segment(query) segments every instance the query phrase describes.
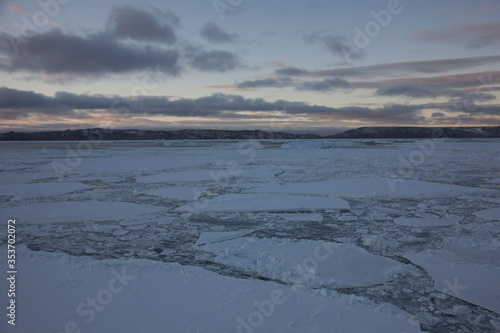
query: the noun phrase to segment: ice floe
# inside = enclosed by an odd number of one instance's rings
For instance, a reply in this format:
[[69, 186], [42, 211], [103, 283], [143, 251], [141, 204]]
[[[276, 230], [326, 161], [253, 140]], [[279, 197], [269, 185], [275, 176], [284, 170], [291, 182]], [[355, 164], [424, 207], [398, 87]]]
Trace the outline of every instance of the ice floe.
[[446, 239], [443, 249], [437, 250], [427, 250], [417, 253], [409, 253], [404, 256], [425, 269], [435, 281], [435, 288], [450, 295], [486, 308], [500, 314], [500, 271], [500, 242], [495, 239], [486, 239], [474, 237], [463, 237]]
[[311, 211], [329, 209], [345, 210], [350, 209], [349, 203], [343, 199], [328, 197], [320, 197], [300, 195], [282, 194], [226, 194], [210, 199], [206, 199], [185, 205], [174, 210], [178, 212], [239, 212], [243, 211], [248, 212], [259, 212], [263, 211], [270, 212], [306, 210]]
[[476, 215], [483, 218], [491, 220], [500, 220], [500, 207], [496, 208], [494, 208], [480, 211], [475, 213], [475, 215]]
[[[376, 304], [363, 297], [347, 296], [328, 291], [310, 291], [258, 280], [242, 280], [219, 275], [201, 268], [144, 260], [129, 260], [125, 259], [96, 261], [90, 258], [30, 251], [20, 245], [18, 252], [20, 269], [23, 273], [18, 275], [16, 298], [19, 304], [17, 311], [16, 331], [31, 332], [69, 332], [165, 332], [205, 332], [209, 333], [230, 332], [244, 333], [261, 331], [272, 332], [326, 332], [334, 328], [339, 331], [356, 333], [370, 331], [393, 333], [420, 332], [419, 325], [413, 316], [389, 304]], [[0, 331], [8, 332], [11, 328], [5, 319], [0, 324]], [[2, 278], [2, 290], [8, 290], [7, 280]]]
[[394, 222], [399, 225], [411, 227], [438, 227], [451, 226], [458, 225], [458, 222], [454, 220], [446, 218], [409, 218], [401, 217], [395, 219]]
[[417, 180], [405, 179], [396, 179], [372, 177], [367, 178], [334, 179], [318, 182], [287, 183], [282, 185], [277, 183], [270, 183], [250, 189], [249, 192], [256, 193], [280, 193], [312, 195], [352, 196], [356, 197], [379, 196], [420, 196], [443, 195], [454, 196], [461, 193], [480, 192], [486, 192], [490, 190], [449, 184], [435, 183]]
[[11, 184], [3, 185], [0, 189], [0, 195], [8, 195], [17, 196], [24, 199], [29, 198], [52, 196], [60, 195], [69, 193], [81, 190], [91, 189], [93, 187], [76, 182], [59, 182], [57, 183], [44, 183], [22, 184]]
[[17, 219], [20, 223], [35, 224], [58, 222], [91, 221], [97, 221], [118, 220], [125, 219], [143, 214], [148, 214], [163, 211], [161, 207], [149, 205], [118, 202], [92, 201], [80, 202], [66, 202], [62, 202], [40, 203], [36, 203], [5, 208], [0, 209], [0, 215]]
[[276, 215], [288, 221], [295, 222], [322, 222], [324, 217], [320, 214], [316, 213], [282, 213]]
[[223, 263], [268, 278], [295, 284], [317, 287], [326, 285], [337, 288], [367, 286], [382, 283], [392, 280], [396, 275], [405, 271], [405, 266], [395, 260], [371, 254], [355, 245], [305, 240], [269, 239], [264, 239], [252, 237], [245, 237], [224, 241], [212, 242], [202, 246], [196, 248], [217, 254], [216, 262]]

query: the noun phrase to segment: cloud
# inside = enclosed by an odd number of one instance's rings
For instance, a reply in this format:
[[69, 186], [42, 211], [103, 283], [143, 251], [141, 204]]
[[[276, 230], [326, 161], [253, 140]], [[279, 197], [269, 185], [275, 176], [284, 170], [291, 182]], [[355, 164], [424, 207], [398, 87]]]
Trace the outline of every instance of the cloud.
[[200, 31], [200, 35], [207, 40], [214, 43], [228, 43], [233, 42], [237, 38], [237, 34], [229, 34], [223, 30], [213, 22], [207, 22]]
[[363, 59], [366, 55], [364, 50], [355, 46], [354, 45], [352, 40], [345, 36], [337, 35], [330, 35], [320, 31], [316, 31], [302, 37], [304, 41], [309, 44], [320, 44], [324, 48], [329, 51], [332, 55], [342, 57], [348, 64], [353, 60]]
[[172, 44], [176, 42], [175, 27], [179, 26], [179, 20], [177, 16], [170, 12], [163, 13], [157, 10], [153, 11], [148, 11], [130, 6], [126, 5], [113, 8], [107, 22], [106, 28], [109, 34], [118, 38], [127, 38], [140, 41], [151, 41], [162, 42], [168, 44]]
[[500, 42], [500, 21], [474, 24], [465, 24], [422, 30], [413, 33], [409, 35], [409, 39], [414, 41], [440, 43], [447, 42], [463, 44], [465, 47], [473, 49], [478, 49], [499, 44]]
[[266, 78], [268, 79], [254, 80], [250, 80], [236, 83], [236, 87], [242, 89], [254, 88], [273, 87], [281, 88], [289, 86], [293, 83], [291, 79], [289, 78], [277, 78], [279, 79], [271, 78]]
[[[496, 85], [500, 84], [500, 71], [492, 71], [490, 72], [482, 72], [462, 74], [446, 75], [425, 77], [413, 78], [407, 78], [384, 80], [378, 81], [379, 86], [405, 85], [409, 83], [416, 85], [421, 88], [426, 89], [432, 89], [435, 94], [436, 90], [445, 89], [452, 89], [476, 87]], [[356, 83], [358, 88], [362, 86], [360, 83]], [[374, 82], [368, 82], [369, 87]]]
[[155, 9], [145, 10], [129, 6], [120, 6], [112, 9], [105, 30], [81, 35], [63, 33], [59, 28], [41, 32], [32, 32], [28, 35], [14, 35], [0, 31], [0, 71], [13, 73], [22, 72], [50, 78], [54, 81], [61, 82], [82, 78], [97, 78], [111, 74], [125, 74], [144, 70], [151, 67], [156, 68], [157, 72], [172, 76], [178, 76], [186, 64], [197, 70], [207, 72], [226, 72], [241, 66], [239, 55], [227, 51], [207, 50], [201, 47], [176, 45], [175, 29], [180, 24], [177, 16], [170, 12], [163, 12]]
[[294, 67], [284, 67], [286, 68], [281, 68], [274, 71], [275, 74], [283, 76], [297, 76], [308, 75], [309, 73], [309, 71], [302, 69]]
[[188, 62], [190, 66], [200, 71], [209, 72], [227, 72], [237, 68], [241, 65], [241, 63], [238, 55], [234, 53], [228, 51], [212, 50], [204, 50], [200, 48], [189, 47], [186, 52]]
[[0, 16], [1, 16], [5, 13], [6, 9], [6, 6], [7, 0], [0, 0]]
[[424, 89], [415, 84], [400, 84], [398, 85], [392, 85], [387, 87], [383, 87], [378, 89], [375, 94], [381, 96], [404, 96], [414, 98], [433, 98], [437, 96], [431, 91], [427, 89]]
[[244, 121], [251, 119], [265, 119], [271, 117], [278, 117], [284, 121], [293, 120], [297, 117], [314, 121], [324, 120], [347, 121], [360, 121], [376, 124], [411, 124], [424, 123], [432, 121], [423, 115], [423, 111], [430, 110], [434, 113], [438, 112], [449, 117], [454, 117], [458, 114], [464, 117], [483, 117], [485, 122], [500, 122], [500, 105], [477, 105], [472, 101], [465, 103], [432, 103], [416, 105], [400, 104], [388, 104], [378, 107], [348, 106], [336, 108], [297, 101], [278, 100], [270, 101], [260, 98], [246, 98], [242, 96], [217, 93], [212, 95], [193, 99], [187, 98], [173, 100], [167, 97], [155, 96], [145, 96], [137, 98], [126, 98], [115, 96], [91, 95], [81, 95], [64, 92], [58, 92], [52, 97], [30, 91], [24, 91], [0, 87], [0, 119], [6, 120], [27, 119], [42, 119], [46, 122], [54, 121], [55, 117], [64, 118], [68, 123], [72, 120], [87, 121], [108, 117], [113, 119], [117, 117], [129, 119], [163, 116], [174, 116], [187, 119], [192, 118], [219, 119], [220, 121], [228, 119], [240, 119]]
[[369, 78], [385, 76], [416, 74], [433, 74], [449, 72], [455, 70], [465, 70], [480, 66], [495, 64], [500, 62], [500, 56], [480, 56], [476, 57], [430, 60], [406, 62], [390, 63], [366, 66], [311, 71], [307, 73], [307, 76], [316, 77], [365, 77]]
[[[52, 97], [28, 91], [23, 91], [2, 87], [0, 91], [0, 119], [15, 119], [39, 115], [51, 116], [55, 115], [81, 119], [86, 117], [94, 117], [99, 111], [109, 115], [116, 114], [124, 114], [128, 117], [150, 115], [189, 117], [244, 118], [254, 118], [265, 117], [278, 111], [287, 116], [301, 115], [306, 116], [325, 117], [339, 119], [371, 119], [388, 120], [392, 117], [398, 119], [413, 119], [419, 111], [419, 106], [400, 106], [390, 105], [374, 109], [358, 107], [351, 107], [335, 108], [324, 106], [313, 105], [303, 102], [280, 100], [270, 102], [260, 98], [245, 98], [239, 95], [231, 95], [218, 93], [213, 95], [194, 99], [185, 98], [174, 100], [164, 97], [148, 96], [137, 99], [133, 98], [129, 99], [115, 96], [89, 95], [80, 95], [63, 92], [58, 92]], [[253, 115], [244, 114], [240, 112], [253, 112]]]
[[158, 66], [158, 71], [174, 76], [180, 73], [179, 60], [179, 52], [175, 50], [166, 50], [151, 46], [139, 48], [120, 43], [106, 34], [93, 34], [85, 36], [65, 35], [60, 29], [54, 29], [49, 31], [33, 35], [30, 39], [19, 45], [18, 52], [12, 47], [12, 41], [16, 41], [18, 37], [5, 33], [0, 33], [0, 52], [4, 54], [6, 58], [0, 64], [0, 69], [9, 72], [22, 71], [36, 73], [61, 74], [75, 74], [87, 76], [102, 75], [109, 73], [116, 74], [142, 70], [150, 66]]
[[297, 86], [297, 90], [323, 91], [328, 91], [334, 88], [349, 88], [350, 84], [347, 80], [339, 78], [331, 78], [320, 81], [316, 81], [304, 82]]

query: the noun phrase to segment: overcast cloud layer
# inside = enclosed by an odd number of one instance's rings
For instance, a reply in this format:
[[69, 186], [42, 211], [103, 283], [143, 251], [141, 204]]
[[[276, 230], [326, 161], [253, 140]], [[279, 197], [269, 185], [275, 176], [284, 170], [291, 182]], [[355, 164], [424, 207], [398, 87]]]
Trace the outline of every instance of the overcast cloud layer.
[[47, 3], [0, 1], [0, 130], [78, 127], [83, 124], [100, 125], [103, 118], [127, 128], [137, 126], [162, 127], [166, 124], [201, 127], [218, 127], [231, 126], [257, 128], [267, 122], [279, 122], [293, 127], [288, 130], [375, 125], [500, 125], [500, 35], [499, 4], [497, 0], [481, 0], [473, 3], [445, 0], [439, 3], [400, 3], [401, 10], [390, 14], [386, 4], [366, 0], [333, 2], [324, 0], [303, 3], [280, 0], [271, 4], [248, 2], [235, 3], [222, 13], [209, 2], [199, 4], [196, 10], [184, 1], [174, 0], [168, 3], [153, 0], [138, 7], [135, 2], [125, 0], [121, 3], [71, 2], [55, 7]]

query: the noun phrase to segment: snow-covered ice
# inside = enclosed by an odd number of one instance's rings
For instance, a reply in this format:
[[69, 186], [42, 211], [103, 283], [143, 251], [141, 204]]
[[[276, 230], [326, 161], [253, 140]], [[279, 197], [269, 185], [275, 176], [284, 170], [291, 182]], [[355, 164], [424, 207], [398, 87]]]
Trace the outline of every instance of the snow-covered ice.
[[404, 266], [400, 263], [391, 259], [373, 255], [354, 245], [312, 241], [298, 241], [274, 239], [264, 239], [252, 237], [244, 237], [224, 241], [212, 242], [197, 248], [206, 251], [217, 253], [216, 261], [242, 269], [269, 278], [295, 284], [303, 284], [314, 287], [327, 285], [337, 288], [367, 286], [390, 281], [398, 274], [405, 272]]
[[453, 253], [429, 250], [418, 253], [408, 254], [405, 256], [416, 264], [423, 267], [433, 278], [435, 282], [435, 288], [454, 297], [460, 298], [483, 307], [500, 314], [500, 282], [500, 267], [498, 265], [481, 264], [465, 261], [459, 256]]
[[[0, 216], [16, 219], [19, 276], [19, 332], [78, 332], [162, 332], [330, 332], [335, 328], [340, 332], [497, 332], [499, 327], [500, 195], [498, 181], [499, 140], [443, 140], [432, 141], [400, 140], [298, 140], [153, 142], [149, 141], [100, 142], [82, 152], [78, 142], [0, 142]], [[268, 304], [277, 289], [288, 300], [276, 307], [269, 317], [254, 304]], [[116, 275], [124, 272], [135, 277], [119, 293]], [[103, 301], [104, 311], [95, 311], [93, 320], [87, 298]], [[6, 252], [6, 237], [0, 237], [0, 251]], [[2, 320], [0, 332], [9, 331]], [[4, 306], [5, 296], [0, 298], [0, 305]]]
[[[218, 275], [198, 267], [182, 266], [175, 263], [164, 263], [145, 260], [110, 260], [98, 261], [84, 257], [77, 258], [66, 255], [30, 251], [25, 248], [19, 248], [20, 269], [18, 298], [19, 302], [16, 332], [60, 332], [64, 331], [101, 332], [270, 332], [327, 332], [334, 328], [342, 332], [359, 333], [369, 329], [374, 332], [420, 332], [417, 321], [410, 315], [388, 304], [377, 305], [365, 298], [341, 295], [334, 292], [319, 292], [306, 289], [292, 288], [274, 283], [255, 280], [242, 280]], [[1, 320], [0, 325], [3, 332], [12, 331], [5, 320]], [[1, 279], [2, 290], [7, 290], [7, 279]], [[1, 301], [5, 306], [5, 297]]]
[[484, 192], [489, 190], [484, 189], [437, 183], [408, 179], [397, 179], [371, 177], [367, 178], [333, 179], [320, 182], [287, 183], [282, 185], [277, 183], [270, 183], [250, 190], [249, 192], [256, 193], [275, 193], [304, 194], [363, 197], [366, 196], [428, 196], [432, 195], [449, 196], [455, 196], [463, 193], [478, 192]]
[[7, 195], [16, 196], [22, 198], [22, 199], [38, 197], [51, 196], [59, 195], [73, 192], [92, 188], [91, 186], [85, 185], [81, 183], [75, 182], [68, 182], [64, 183], [60, 182], [61, 183], [44, 183], [22, 184], [13, 184], [3, 185], [0, 189], [0, 195]]
[[84, 202], [65, 202], [43, 203], [36, 203], [27, 205], [23, 205], [0, 209], [0, 215], [6, 217], [15, 218], [29, 224], [37, 224], [57, 222], [88, 221], [98, 221], [117, 220], [124, 219], [142, 214], [158, 212], [162, 211], [161, 207], [149, 205], [141, 205], [129, 203], [117, 202], [90, 201]]
[[279, 214], [276, 214], [280, 217], [288, 221], [292, 221], [313, 222], [322, 222], [324, 217], [320, 214], [316, 213], [298, 213], [292, 214], [294, 213], [283, 213]]
[[411, 227], [436, 227], [453, 226], [458, 224], [458, 222], [454, 220], [446, 218], [409, 218], [401, 217], [394, 220], [395, 223], [399, 225]]
[[327, 197], [320, 197], [299, 195], [281, 194], [225, 194], [212, 199], [208, 199], [200, 201], [174, 209], [179, 212], [225, 212], [244, 211], [261, 212], [265, 211], [269, 212], [293, 210], [309, 210], [342, 209], [346, 210], [350, 209], [349, 203], [343, 199]]
[[500, 220], [500, 207], [496, 207], [498, 208], [493, 208], [480, 211], [475, 213], [475, 215], [476, 215], [483, 218], [491, 220]]

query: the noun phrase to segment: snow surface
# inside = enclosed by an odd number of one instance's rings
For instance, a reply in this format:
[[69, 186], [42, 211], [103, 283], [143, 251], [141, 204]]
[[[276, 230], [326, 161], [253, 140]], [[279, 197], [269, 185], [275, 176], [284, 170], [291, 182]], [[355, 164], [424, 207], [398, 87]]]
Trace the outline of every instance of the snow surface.
[[[17, 220], [19, 256], [19, 332], [59, 332], [77, 330], [63, 327], [72, 319], [86, 332], [165, 332], [236, 332], [239, 320], [256, 311], [253, 301], [269, 300], [272, 291], [277, 288], [293, 301], [282, 304], [253, 332], [319, 332], [340, 331], [409, 332], [421, 330], [431, 332], [497, 332], [500, 325], [497, 303], [500, 262], [500, 193], [497, 183], [500, 140], [329, 140], [332, 149], [322, 149], [322, 140], [241, 142], [227, 141], [181, 142], [185, 147], [164, 146], [153, 141], [98, 142], [81, 151], [82, 142], [0, 142], [0, 215]], [[137, 277], [138, 284], [124, 289], [88, 324], [76, 311], [78, 304], [96, 296], [123, 267]], [[5, 252], [6, 237], [0, 237], [0, 247]], [[417, 317], [419, 322], [411, 320], [403, 310]], [[62, 174], [53, 167], [63, 165]], [[0, 332], [12, 332], [3, 325]], [[281, 147], [290, 142], [289, 150]]]
[[283, 185], [275, 183], [270, 183], [266, 185], [249, 190], [249, 192], [258, 193], [278, 193], [299, 194], [320, 195], [343, 196], [354, 196], [358, 197], [373, 196], [423, 196], [438, 195], [455, 196], [462, 193], [475, 192], [486, 192], [490, 190], [447, 184], [433, 183], [417, 180], [381, 178], [372, 177], [368, 178], [332, 179], [326, 181], [318, 182], [288, 183]]
[[101, 221], [125, 219], [134, 216], [162, 211], [161, 207], [149, 205], [141, 205], [129, 203], [117, 202], [89, 201], [84, 202], [65, 202], [43, 203], [37, 203], [0, 209], [0, 215], [11, 218], [15, 218], [24, 223], [33, 224], [38, 224], [56, 222], [89, 221]]
[[206, 195], [206, 189], [201, 187], [177, 186], [169, 186], [167, 187], [162, 187], [148, 190], [141, 192], [148, 195], [157, 196], [163, 198], [169, 199], [176, 200], [190, 201], [202, 195]]
[[247, 237], [224, 241], [212, 242], [197, 248], [218, 254], [215, 261], [240, 268], [246, 271], [256, 273], [261, 276], [294, 284], [303, 284], [314, 287], [327, 285], [338, 288], [368, 286], [389, 281], [396, 275], [404, 272], [403, 265], [391, 259], [373, 255], [354, 245], [311, 241], [297, 241], [274, 239], [263, 239], [252, 237]]
[[411, 227], [436, 227], [453, 226], [458, 224], [458, 222], [454, 220], [445, 218], [406, 218], [402, 217], [394, 220], [395, 224]]
[[[395, 332], [420, 332], [417, 321], [410, 315], [389, 304], [376, 304], [365, 298], [343, 295], [325, 290], [321, 292], [304, 289], [292, 288], [274, 283], [250, 279], [242, 280], [219, 275], [197, 267], [184, 266], [174, 263], [164, 263], [145, 260], [111, 260], [97, 261], [89, 258], [29, 251], [24, 247], [18, 247], [19, 267], [17, 300], [18, 300], [16, 332], [61, 332], [65, 331], [100, 332], [256, 332], [327, 332], [334, 328], [340, 332]], [[0, 330], [4, 332], [14, 332], [5, 319], [0, 324]], [[1, 279], [2, 290], [7, 290], [7, 279]], [[4, 296], [0, 302], [5, 306], [7, 301]], [[2, 254], [7, 249], [3, 245]]]
[[288, 221], [311, 222], [322, 222], [324, 217], [320, 214], [314, 213], [282, 213], [276, 215]]
[[346, 210], [350, 209], [349, 203], [343, 199], [327, 197], [319, 197], [299, 195], [279, 194], [225, 194], [212, 199], [208, 199], [183, 206], [174, 210], [178, 212], [236, 212], [240, 211], [255, 212], [260, 212], [265, 211], [269, 212], [293, 210], [308, 210], [341, 209]]
[[91, 186], [85, 185], [81, 183], [75, 182], [62, 182], [58, 183], [44, 183], [22, 184], [11, 184], [3, 185], [0, 189], [0, 195], [8, 195], [17, 196], [24, 199], [29, 198], [49, 196], [54, 196], [92, 188]]
[[480, 211], [475, 213], [476, 216], [482, 217], [486, 219], [495, 220], [500, 220], [500, 207], [496, 208], [493, 208], [485, 210]]
[[496, 265], [484, 264], [475, 263], [469, 260], [465, 260], [455, 253], [432, 250], [426, 250], [422, 252], [410, 254], [406, 254], [406, 257], [414, 263], [421, 266], [431, 275], [435, 282], [435, 288], [454, 297], [456, 297], [481, 306], [500, 314], [500, 272], [500, 266]]

